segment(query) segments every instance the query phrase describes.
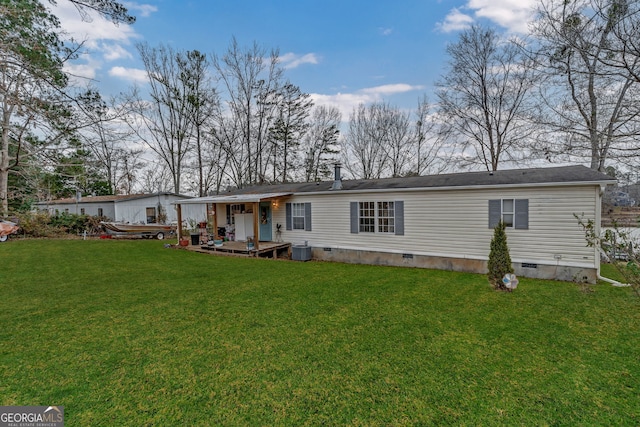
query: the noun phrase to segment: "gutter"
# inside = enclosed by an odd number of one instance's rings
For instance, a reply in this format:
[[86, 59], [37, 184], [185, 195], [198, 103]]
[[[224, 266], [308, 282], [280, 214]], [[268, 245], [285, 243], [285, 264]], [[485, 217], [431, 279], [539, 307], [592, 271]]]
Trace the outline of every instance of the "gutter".
[[[469, 190], [517, 189], [526, 188], [564, 187], [587, 186], [592, 186], [596, 185], [601, 188], [603, 181], [571, 181], [569, 182], [556, 182], [536, 183], [514, 184], [496, 184], [447, 186], [415, 187], [370, 188], [364, 189], [342, 189], [339, 193], [352, 194], [402, 192], [442, 191]], [[293, 190], [291, 194], [295, 196], [312, 195], [335, 195], [336, 191], [326, 190], [301, 192]], [[617, 181], [605, 181], [606, 185], [613, 184]], [[323, 182], [320, 184], [327, 184], [327, 182]]]

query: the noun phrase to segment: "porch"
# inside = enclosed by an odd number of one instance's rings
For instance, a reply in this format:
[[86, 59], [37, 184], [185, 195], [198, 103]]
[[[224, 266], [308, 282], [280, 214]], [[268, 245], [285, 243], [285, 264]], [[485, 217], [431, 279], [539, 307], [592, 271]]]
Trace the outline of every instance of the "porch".
[[[200, 250], [217, 252], [260, 256], [281, 255], [286, 250], [288, 257], [290, 252], [291, 244], [282, 242], [280, 235], [280, 224], [274, 224], [272, 220], [273, 211], [282, 207], [280, 202], [289, 197], [293, 193], [261, 193], [257, 194], [225, 195], [208, 196], [177, 201], [172, 204], [176, 205], [178, 224], [183, 224], [183, 216], [182, 211], [183, 205], [196, 206], [202, 206], [202, 212], [198, 218], [198, 233], [200, 237]], [[218, 247], [203, 243], [208, 241], [225, 239], [223, 246]], [[182, 238], [183, 230], [178, 226], [178, 240]], [[249, 249], [249, 243], [253, 244], [253, 248]]]
[[205, 245], [185, 246], [186, 249], [196, 252], [223, 255], [234, 255], [250, 257], [260, 257], [278, 259], [290, 259], [292, 243], [281, 242], [263, 241], [259, 243], [259, 248], [248, 248], [247, 242], [235, 241], [224, 241], [221, 246], [209, 245]]

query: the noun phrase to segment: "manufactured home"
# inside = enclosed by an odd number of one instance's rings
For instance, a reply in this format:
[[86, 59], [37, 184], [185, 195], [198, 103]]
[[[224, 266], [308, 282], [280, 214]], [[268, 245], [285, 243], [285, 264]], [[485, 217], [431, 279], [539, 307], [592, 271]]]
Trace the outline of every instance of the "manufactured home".
[[485, 273], [494, 227], [502, 220], [506, 225], [509, 249], [516, 274], [528, 277], [595, 282], [599, 274], [599, 254], [596, 248], [587, 246], [584, 232], [575, 215], [593, 221], [599, 227], [601, 216], [601, 200], [606, 186], [616, 184], [611, 177], [583, 166], [561, 167], [509, 170], [367, 180], [342, 180], [337, 166], [334, 180], [329, 182], [280, 184], [247, 188], [219, 195], [177, 201], [178, 215], [191, 204], [205, 204], [210, 227], [218, 236], [233, 240], [254, 239], [257, 250], [262, 242], [280, 241], [307, 248], [312, 259], [356, 263], [408, 266]]
[[[100, 196], [90, 196], [61, 199], [39, 202], [34, 205], [39, 210], [45, 210], [52, 215], [66, 213], [104, 217], [111, 221], [125, 223], [148, 224], [156, 223], [162, 220], [167, 223], [176, 223], [177, 215], [173, 202], [184, 199], [188, 196], [171, 193], [161, 192], [150, 194], [116, 195]], [[205, 218], [200, 208], [195, 205], [185, 211], [183, 217], [187, 220], [201, 221]]]

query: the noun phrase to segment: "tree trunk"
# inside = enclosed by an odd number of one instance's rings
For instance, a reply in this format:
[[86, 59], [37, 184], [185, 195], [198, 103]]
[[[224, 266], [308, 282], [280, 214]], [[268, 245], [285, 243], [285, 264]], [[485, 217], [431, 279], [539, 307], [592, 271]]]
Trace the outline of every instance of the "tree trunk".
[[0, 158], [0, 216], [5, 217], [8, 215], [8, 186], [9, 164], [9, 136], [10, 112], [5, 109], [3, 116]]

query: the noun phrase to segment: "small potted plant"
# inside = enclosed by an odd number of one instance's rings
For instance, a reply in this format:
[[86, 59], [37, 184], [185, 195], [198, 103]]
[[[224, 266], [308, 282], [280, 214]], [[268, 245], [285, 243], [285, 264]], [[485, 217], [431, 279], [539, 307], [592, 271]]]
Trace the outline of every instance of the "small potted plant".
[[178, 242], [178, 245], [181, 246], [187, 246], [189, 245], [189, 241], [188, 237], [189, 233], [188, 229], [184, 228], [181, 228], [180, 231], [180, 238]]

